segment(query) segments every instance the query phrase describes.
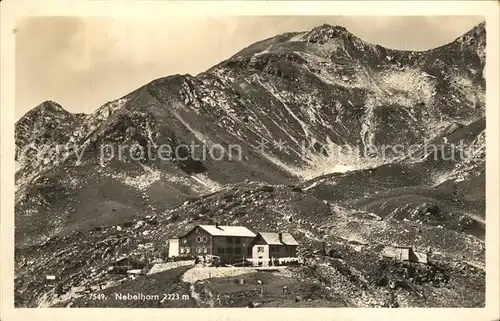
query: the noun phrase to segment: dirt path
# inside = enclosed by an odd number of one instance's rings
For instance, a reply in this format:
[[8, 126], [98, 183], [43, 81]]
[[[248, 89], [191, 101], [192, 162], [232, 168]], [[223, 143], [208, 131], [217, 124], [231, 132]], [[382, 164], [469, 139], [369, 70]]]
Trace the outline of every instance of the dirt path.
[[224, 267], [208, 267], [196, 266], [186, 271], [182, 276], [182, 281], [188, 283], [195, 283], [199, 281], [211, 278], [228, 277], [240, 275], [255, 272], [255, 270], [251, 268], [246, 268]]

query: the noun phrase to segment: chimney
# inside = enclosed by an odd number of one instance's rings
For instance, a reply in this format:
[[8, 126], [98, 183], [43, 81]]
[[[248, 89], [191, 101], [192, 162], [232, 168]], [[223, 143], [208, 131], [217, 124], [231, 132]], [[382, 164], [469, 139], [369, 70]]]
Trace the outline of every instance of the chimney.
[[282, 239], [283, 241], [283, 237], [282, 234], [284, 233], [280, 232], [278, 234], [280, 243], [283, 243]]
[[219, 223], [217, 222], [216, 221], [215, 226], [218, 230], [220, 227], [219, 228]]

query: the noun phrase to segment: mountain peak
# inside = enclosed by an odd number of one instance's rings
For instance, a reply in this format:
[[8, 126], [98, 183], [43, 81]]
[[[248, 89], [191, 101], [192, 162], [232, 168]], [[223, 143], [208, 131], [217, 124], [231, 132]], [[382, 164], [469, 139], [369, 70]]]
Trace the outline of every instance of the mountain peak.
[[44, 101], [36, 107], [34, 108], [46, 109], [51, 110], [55, 110], [62, 111], [60, 110], [66, 111], [61, 105], [54, 101], [50, 100], [45, 100], [47, 101]]
[[73, 127], [80, 121], [80, 114], [74, 114], [66, 110], [59, 104], [50, 100], [48, 100], [41, 103], [29, 111], [18, 120], [15, 125], [16, 157], [16, 161], [18, 158], [17, 152], [32, 143], [39, 144], [46, 144], [66, 142], [69, 138]]
[[54, 101], [50, 100], [46, 100], [30, 110], [19, 119], [18, 121], [20, 121], [25, 118], [37, 117], [42, 115], [51, 114], [71, 114], [71, 113], [64, 109], [61, 105]]
[[336, 30], [341, 31], [348, 32], [346, 28], [342, 26], [338, 25], [332, 25], [325, 23], [312, 29], [312, 31], [317, 30]]
[[334, 26], [329, 24], [324, 24], [314, 28], [305, 35], [305, 39], [310, 42], [315, 42], [322, 43], [326, 42], [330, 39], [338, 37], [345, 37], [349, 38], [353, 36], [345, 27], [337, 25]]
[[484, 33], [486, 32], [485, 25], [485, 21], [484, 21], [480, 23], [472, 29], [473, 31], [477, 32]]
[[486, 35], [485, 22], [483, 21], [457, 39], [458, 42], [463, 42], [467, 43], [474, 42], [484, 42], [486, 39]]

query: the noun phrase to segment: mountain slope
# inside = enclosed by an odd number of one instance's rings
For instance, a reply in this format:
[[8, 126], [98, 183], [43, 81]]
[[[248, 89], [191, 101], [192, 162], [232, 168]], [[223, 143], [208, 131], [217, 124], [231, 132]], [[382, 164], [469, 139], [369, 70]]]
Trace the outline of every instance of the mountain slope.
[[[419, 52], [393, 50], [365, 42], [342, 27], [323, 25], [306, 32], [287, 33], [255, 43], [199, 75], [173, 75], [155, 80], [114, 101], [105, 104], [89, 115], [69, 113], [54, 102], [44, 102], [16, 122], [16, 159], [21, 167], [16, 173], [16, 303], [22, 307], [56, 303], [65, 297], [34, 276], [57, 273], [63, 293], [71, 293], [71, 287], [89, 284], [100, 278], [114, 285], [104, 272], [106, 265], [121, 254], [142, 259], [161, 255], [167, 238], [196, 223], [243, 224], [256, 231], [288, 230], [301, 241], [301, 255], [307, 256], [326, 241], [346, 262], [329, 261], [325, 272], [347, 280], [349, 290], [334, 288], [348, 306], [378, 306], [384, 287], [373, 286], [366, 278], [374, 277], [372, 269], [391, 274], [402, 267], [378, 260], [380, 249], [387, 244], [435, 248], [440, 266], [429, 273], [443, 270], [453, 283], [442, 291], [434, 284], [416, 285], [429, 296], [424, 299], [416, 292], [401, 290], [407, 306], [480, 305], [484, 300], [485, 129], [485, 27], [482, 23], [469, 32], [440, 48]], [[466, 256], [469, 266], [454, 266]], [[358, 300], [367, 286], [369, 290], [362, 302]], [[295, 277], [306, 277], [308, 266]], [[314, 277], [311, 282], [335, 282]]]
[[[397, 51], [366, 43], [343, 28], [324, 25], [307, 32], [284, 34], [252, 45], [220, 64], [197, 76], [179, 75], [158, 79], [115, 101], [104, 105], [91, 115], [72, 115], [59, 108], [47, 109], [47, 114], [65, 125], [56, 127], [53, 120], [42, 123], [47, 117], [34, 110], [19, 120], [16, 125], [16, 149], [23, 152], [30, 145], [64, 147], [62, 152], [47, 153], [42, 159], [34, 157], [16, 158], [22, 165], [16, 176], [19, 191], [16, 196], [18, 241], [28, 237], [34, 241], [39, 233], [50, 235], [75, 221], [77, 225], [89, 215], [89, 210], [79, 208], [90, 200], [96, 203], [96, 223], [100, 225], [99, 217], [110, 216], [97, 210], [122, 212], [124, 218], [137, 213], [150, 213], [175, 206], [192, 197], [215, 190], [219, 186], [249, 179], [277, 183], [289, 183], [332, 171], [331, 162], [344, 157], [336, 151], [346, 146], [352, 151], [344, 161], [353, 165], [353, 155], [385, 145], [421, 143], [433, 139], [437, 129], [459, 122], [467, 124], [484, 115], [484, 82], [483, 78], [485, 30], [483, 24], [448, 45], [425, 52]], [[226, 149], [224, 160], [198, 159], [201, 148], [195, 152], [185, 150], [186, 160], [129, 161], [131, 144], [159, 146], [166, 144], [173, 150], [180, 145], [192, 143]], [[115, 155], [118, 146], [125, 146], [123, 159], [101, 164], [100, 152], [112, 143]], [[386, 163], [380, 156], [373, 158], [361, 157], [353, 166], [359, 168]], [[49, 211], [61, 217], [25, 228], [25, 221], [46, 221]], [[100, 196], [109, 186], [113, 186], [113, 196]], [[33, 119], [42, 125], [30, 134]], [[229, 155], [230, 146], [238, 146], [238, 155]], [[262, 142], [267, 143], [265, 150], [255, 149]], [[144, 199], [144, 204], [135, 202], [132, 198]]]

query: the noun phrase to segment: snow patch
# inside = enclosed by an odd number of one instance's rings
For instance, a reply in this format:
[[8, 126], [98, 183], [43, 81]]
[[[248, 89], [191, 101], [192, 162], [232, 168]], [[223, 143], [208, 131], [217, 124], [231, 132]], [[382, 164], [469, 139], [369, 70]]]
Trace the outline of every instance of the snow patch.
[[210, 192], [214, 192], [219, 190], [221, 189], [221, 185], [215, 181], [211, 180], [207, 175], [201, 174], [194, 174], [196, 175], [191, 175], [192, 180], [193, 179], [204, 186], [208, 188]]
[[296, 115], [295, 114], [288, 106], [285, 102], [273, 88], [272, 88], [267, 84], [262, 84], [259, 79], [258, 83], [267, 90], [279, 101], [280, 101], [283, 106], [292, 117], [293, 118], [298, 122], [307, 138], [309, 135], [309, 126]]
[[179, 113], [173, 110], [170, 112], [188, 129], [199, 141], [204, 143], [208, 145], [211, 142], [209, 138], [204, 135], [200, 132], [192, 128], [179, 114]]
[[269, 53], [269, 49], [271, 49], [272, 45], [269, 46], [269, 47], [264, 50], [260, 52], [255, 53], [253, 56], [254, 57], [262, 55]]
[[427, 105], [431, 105], [435, 92], [435, 84], [433, 78], [429, 78], [427, 74], [417, 70], [408, 68], [403, 70], [384, 72], [377, 76], [377, 82], [379, 87], [385, 92], [390, 92], [392, 95], [382, 95], [381, 99], [386, 98], [390, 102], [395, 102], [405, 106], [410, 107], [419, 102], [423, 102]]
[[300, 33], [291, 38], [289, 41], [290, 42], [304, 41], [304, 36], [307, 35], [308, 32], [302, 32], [304, 33]]
[[126, 185], [137, 189], [138, 190], [143, 191], [153, 184], [161, 179], [161, 173], [159, 170], [153, 169], [145, 165], [141, 165], [144, 171], [142, 174], [134, 177], [132, 177], [122, 173], [116, 174], [110, 174], [111, 177], [120, 181]]
[[336, 173], [344, 173], [356, 170], [372, 168], [382, 165], [384, 160], [377, 158], [366, 157], [362, 155], [356, 150], [344, 150], [337, 145], [330, 142], [324, 148], [326, 155], [323, 154], [311, 153], [304, 155], [309, 165], [300, 167], [293, 168], [293, 173], [297, 176], [305, 180], [307, 180], [327, 174]]

